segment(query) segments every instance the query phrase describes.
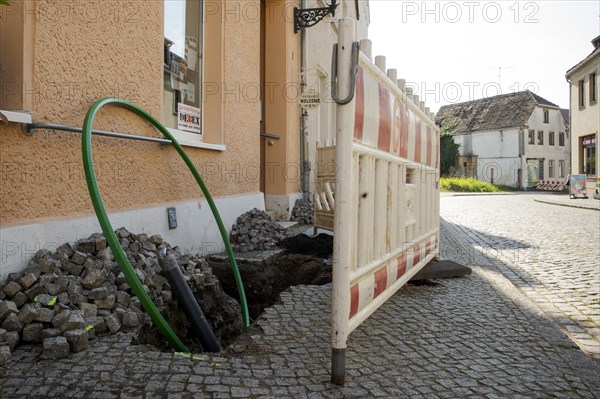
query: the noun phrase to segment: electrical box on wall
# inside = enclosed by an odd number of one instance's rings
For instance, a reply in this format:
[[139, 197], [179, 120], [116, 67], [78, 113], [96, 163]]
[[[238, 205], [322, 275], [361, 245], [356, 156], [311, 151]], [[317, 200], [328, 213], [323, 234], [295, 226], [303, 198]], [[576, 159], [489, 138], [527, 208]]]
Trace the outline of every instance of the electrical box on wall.
[[169, 207], [168, 209], [167, 207], [168, 221], [169, 229], [173, 229], [177, 228], [177, 224], [176, 209], [175, 207]]

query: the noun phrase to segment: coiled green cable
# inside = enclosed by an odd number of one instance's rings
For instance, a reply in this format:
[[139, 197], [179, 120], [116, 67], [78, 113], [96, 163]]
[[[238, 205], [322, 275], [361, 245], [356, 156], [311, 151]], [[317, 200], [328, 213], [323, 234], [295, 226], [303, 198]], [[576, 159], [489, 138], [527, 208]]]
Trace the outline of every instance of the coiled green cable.
[[242, 281], [234, 254], [226, 231], [217, 208], [208, 189], [204, 183], [199, 173], [182, 147], [172, 135], [158, 120], [138, 106], [123, 99], [109, 97], [100, 99], [90, 107], [83, 122], [82, 148], [83, 164], [87, 185], [96, 215], [109, 245], [118, 263], [134, 293], [139, 299], [144, 309], [149, 315], [159, 330], [176, 351], [189, 353], [188, 349], [174, 333], [146, 292], [131, 265], [115, 234], [106, 212], [98, 187], [94, 167], [91, 147], [92, 125], [98, 111], [104, 106], [111, 104], [131, 111], [148, 121], [168, 139], [169, 139], [194, 176], [211, 210], [217, 224], [227, 252], [234, 276], [242, 309], [243, 326], [247, 328], [250, 324], [247, 304]]

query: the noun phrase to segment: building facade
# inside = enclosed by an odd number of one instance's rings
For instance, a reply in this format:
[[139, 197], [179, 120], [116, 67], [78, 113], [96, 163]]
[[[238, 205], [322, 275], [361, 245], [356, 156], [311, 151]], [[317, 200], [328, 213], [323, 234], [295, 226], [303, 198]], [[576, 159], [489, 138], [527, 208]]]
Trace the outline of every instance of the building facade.
[[600, 108], [598, 102], [600, 79], [600, 35], [592, 41], [594, 49], [589, 55], [576, 65], [567, 71], [566, 78], [569, 83], [570, 93], [570, 102], [572, 134], [571, 141], [572, 152], [571, 161], [571, 167], [574, 174], [586, 174], [588, 193], [592, 192], [600, 172], [600, 166], [597, 148], [600, 128]]
[[[76, 241], [100, 230], [86, 186], [82, 166], [80, 134], [38, 128], [31, 136], [23, 133], [22, 123], [45, 122], [80, 127], [89, 107], [100, 97], [117, 97], [134, 102], [163, 122], [183, 145], [203, 177], [222, 214], [226, 227], [230, 227], [238, 215], [255, 207], [288, 211], [290, 199], [300, 193], [299, 164], [299, 108], [290, 87], [298, 89], [300, 40], [293, 30], [293, 0], [249, 0], [114, 2], [57, 2], [13, 0], [11, 6], [0, 6], [0, 109], [7, 123], [0, 123], [0, 235], [1, 247], [0, 278], [24, 266], [37, 250]], [[216, 225], [195, 181], [173, 148], [153, 143], [98, 137], [93, 140], [95, 166], [102, 196], [115, 228], [123, 226], [135, 232], [158, 233], [187, 252], [219, 252], [223, 247]], [[101, 110], [93, 129], [156, 137], [160, 137], [146, 122], [123, 109], [108, 107]], [[167, 207], [174, 207], [179, 221], [177, 229], [168, 229]], [[272, 133], [274, 138], [266, 139], [265, 133]]]
[[[368, 28], [370, 21], [368, 0], [340, 0], [334, 17], [329, 14], [323, 21], [309, 28], [302, 29], [301, 34], [305, 36], [303, 40], [304, 56], [302, 79], [304, 91], [318, 95], [320, 99], [320, 105], [302, 109], [306, 167], [306, 180], [304, 184], [304, 190], [314, 194], [315, 172], [317, 168], [316, 151], [318, 145], [322, 146], [333, 145], [335, 136], [335, 110], [336, 105], [331, 96], [331, 65], [333, 45], [338, 42], [337, 22], [340, 18], [347, 17], [356, 20], [356, 37], [359, 41], [368, 38]], [[306, 0], [302, 2], [301, 8], [311, 8], [324, 7], [332, 1], [314, 0]]]
[[452, 133], [455, 143], [459, 145], [459, 165], [457, 165], [457, 174], [490, 182], [497, 185], [504, 185], [522, 189], [534, 189], [539, 180], [565, 180], [569, 173], [569, 129], [562, 110], [556, 105], [529, 91], [496, 96], [463, 103], [442, 106], [437, 115], [438, 124], [444, 121], [454, 127]]

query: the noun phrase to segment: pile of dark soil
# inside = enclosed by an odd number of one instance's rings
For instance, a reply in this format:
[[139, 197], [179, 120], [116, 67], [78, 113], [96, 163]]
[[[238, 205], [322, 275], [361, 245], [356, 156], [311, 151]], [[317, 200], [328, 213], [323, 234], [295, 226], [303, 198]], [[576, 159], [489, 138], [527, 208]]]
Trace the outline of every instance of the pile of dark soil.
[[333, 236], [322, 233], [313, 238], [303, 234], [285, 238], [279, 245], [284, 248], [286, 253], [291, 254], [302, 254], [317, 257], [323, 259], [329, 258], [333, 252]]

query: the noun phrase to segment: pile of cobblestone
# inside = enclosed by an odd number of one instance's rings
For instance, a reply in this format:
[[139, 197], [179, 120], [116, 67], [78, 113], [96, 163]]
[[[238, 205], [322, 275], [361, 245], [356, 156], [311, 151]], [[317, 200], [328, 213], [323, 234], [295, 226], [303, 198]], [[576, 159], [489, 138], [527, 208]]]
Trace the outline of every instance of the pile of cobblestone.
[[241, 252], [246, 252], [258, 250], [265, 250], [275, 248], [280, 241], [286, 237], [285, 229], [278, 224], [272, 221], [271, 217], [264, 211], [255, 208], [238, 217], [236, 223], [232, 226], [232, 230], [230, 234], [230, 239], [234, 250]]
[[312, 225], [314, 220], [314, 210], [312, 202], [309, 200], [302, 199], [298, 199], [295, 203], [291, 216], [290, 220], [303, 224], [308, 225]]
[[[24, 271], [10, 274], [4, 284], [0, 284], [0, 366], [8, 361], [12, 350], [21, 342], [43, 344], [42, 358], [53, 359], [66, 357], [71, 352], [79, 352], [85, 349], [95, 334], [115, 333], [123, 329], [141, 328], [143, 324], [151, 325], [151, 319], [142, 309], [139, 299], [134, 295], [128, 282], [117, 263], [103, 235], [94, 234], [88, 238], [80, 240], [74, 245], [67, 243], [57, 248], [55, 252], [41, 250], [37, 252]], [[172, 247], [159, 235], [133, 234], [121, 227], [116, 234], [145, 290], [160, 310], [177, 305], [170, 286], [162, 275], [159, 260], [159, 250], [174, 254], [194, 293], [208, 288], [212, 290], [220, 284], [203, 258], [180, 253], [179, 247]]]

